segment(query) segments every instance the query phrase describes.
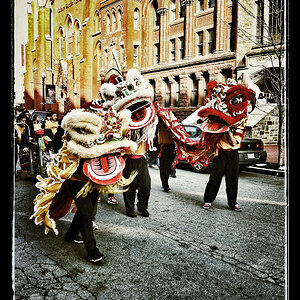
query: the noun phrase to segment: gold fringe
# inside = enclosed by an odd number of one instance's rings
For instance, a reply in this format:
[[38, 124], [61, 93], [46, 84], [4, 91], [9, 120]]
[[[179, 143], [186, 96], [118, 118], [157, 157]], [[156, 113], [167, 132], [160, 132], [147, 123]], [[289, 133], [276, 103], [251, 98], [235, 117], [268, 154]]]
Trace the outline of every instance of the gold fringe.
[[87, 194], [91, 192], [95, 189], [102, 195], [111, 194], [117, 194], [125, 192], [129, 189], [128, 188], [124, 189], [121, 189], [124, 187], [130, 185], [138, 173], [137, 171], [133, 171], [130, 175], [128, 179], [123, 176], [121, 178], [118, 182], [113, 184], [107, 185], [99, 185], [94, 183], [90, 180], [86, 183], [76, 195], [75, 198], [77, 199], [81, 197], [83, 198], [87, 196]]

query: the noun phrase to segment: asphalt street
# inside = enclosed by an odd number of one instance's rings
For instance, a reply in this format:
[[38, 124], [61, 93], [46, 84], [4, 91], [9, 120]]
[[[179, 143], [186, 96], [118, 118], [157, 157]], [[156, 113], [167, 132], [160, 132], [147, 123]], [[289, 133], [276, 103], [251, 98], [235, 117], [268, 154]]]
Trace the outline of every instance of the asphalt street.
[[152, 187], [149, 208], [150, 217], [146, 218], [139, 215], [135, 218], [126, 217], [122, 195], [116, 196], [120, 203], [115, 206], [107, 204], [105, 197], [99, 203], [96, 221], [99, 228], [95, 233], [98, 247], [107, 258], [99, 265], [93, 265], [86, 260], [86, 252], [83, 245], [70, 244], [63, 240], [73, 216], [71, 212], [57, 222], [58, 235], [51, 233], [44, 235], [44, 227], [37, 226], [29, 218], [33, 212], [33, 200], [37, 192], [34, 180], [18, 177], [15, 182], [14, 223], [14, 254], [13, 267], [15, 299], [98, 299], [103, 300], [112, 299], [145, 300], [160, 299], [218, 299], [222, 300], [231, 299], [285, 299], [285, 284], [286, 236], [285, 232], [286, 212], [284, 178], [274, 176], [244, 172], [240, 173], [238, 201], [242, 208], [243, 212], [235, 212], [227, 208], [225, 185], [223, 181], [217, 198], [210, 210], [202, 209], [204, 190], [210, 174], [199, 174], [183, 169], [177, 169], [177, 178], [170, 178], [171, 193], [162, 192], [158, 169], [150, 168]]

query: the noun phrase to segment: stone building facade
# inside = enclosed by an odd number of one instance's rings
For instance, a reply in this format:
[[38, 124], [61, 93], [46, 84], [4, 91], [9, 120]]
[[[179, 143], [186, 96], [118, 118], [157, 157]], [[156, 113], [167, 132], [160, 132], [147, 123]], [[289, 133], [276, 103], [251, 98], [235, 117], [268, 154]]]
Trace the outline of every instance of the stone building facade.
[[[31, 109], [56, 111], [60, 117], [73, 108], [78, 108], [85, 102], [99, 97], [99, 88], [118, 68], [125, 78], [129, 68], [138, 68], [154, 87], [156, 100], [164, 107], [171, 106], [177, 118], [183, 119], [201, 106], [206, 95], [206, 85], [210, 80], [225, 81], [230, 77], [260, 93], [264, 79], [259, 65], [278, 64], [275, 59], [269, 59], [269, 51], [265, 44], [258, 44], [254, 41], [263, 41], [257, 34], [259, 26], [261, 2], [265, 5], [264, 14], [270, 16], [266, 0], [257, 1], [245, 0], [144, 0], [28, 0], [28, 41], [25, 46], [26, 60], [26, 72], [24, 76], [24, 91], [25, 107]], [[45, 99], [48, 85], [55, 86], [56, 104], [48, 104]], [[113, 58], [113, 52], [120, 64], [118, 66]], [[255, 36], [253, 40], [246, 33]], [[245, 11], [244, 7], [249, 7], [249, 12]]]
[[[30, 0], [28, 4], [28, 41], [26, 45], [26, 72], [24, 78], [25, 106], [32, 109], [57, 111], [61, 115], [85, 102], [98, 97], [99, 88], [117, 68], [112, 56], [113, 50], [117, 58], [124, 78], [129, 68], [137, 68], [151, 83], [155, 90], [156, 99], [164, 106], [172, 106], [176, 115], [180, 118], [187, 116], [204, 102], [206, 84], [213, 79], [224, 81], [228, 77], [235, 77], [236, 57], [235, 59], [236, 43], [233, 29], [236, 25], [236, 10], [231, 0], [193, 0], [182, 1], [176, 0], [105, 0], [101, 1], [73, 0]], [[55, 85], [56, 104], [47, 104], [45, 98], [47, 85]]]

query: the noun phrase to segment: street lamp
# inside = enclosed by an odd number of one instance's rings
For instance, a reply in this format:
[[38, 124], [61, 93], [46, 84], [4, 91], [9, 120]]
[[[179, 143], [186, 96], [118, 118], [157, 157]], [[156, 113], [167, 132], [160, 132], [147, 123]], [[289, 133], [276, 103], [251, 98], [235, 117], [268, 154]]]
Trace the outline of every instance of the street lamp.
[[44, 93], [45, 87], [44, 89], [45, 83], [46, 74], [45, 71], [42, 71], [41, 75], [42, 83], [42, 108], [44, 112], [45, 110], [45, 97]]

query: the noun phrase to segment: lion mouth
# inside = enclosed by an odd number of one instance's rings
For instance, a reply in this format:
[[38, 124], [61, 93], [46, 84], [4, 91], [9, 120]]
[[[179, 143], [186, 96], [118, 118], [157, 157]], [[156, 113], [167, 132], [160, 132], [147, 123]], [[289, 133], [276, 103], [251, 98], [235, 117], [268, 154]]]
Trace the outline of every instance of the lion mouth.
[[106, 185], [115, 183], [120, 180], [123, 174], [123, 170], [125, 166], [125, 160], [121, 157], [119, 153], [115, 153], [113, 154], [105, 155], [87, 160], [84, 162], [83, 169], [84, 174], [91, 179], [94, 183], [102, 185]]
[[154, 106], [151, 101], [144, 99], [145, 98], [139, 99], [137, 98], [124, 105], [124, 109], [125, 108], [131, 111], [131, 121], [129, 125], [130, 130], [131, 129], [138, 129], [146, 126], [150, 124], [153, 120], [155, 116], [155, 110]]

